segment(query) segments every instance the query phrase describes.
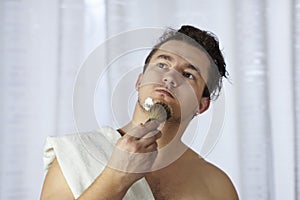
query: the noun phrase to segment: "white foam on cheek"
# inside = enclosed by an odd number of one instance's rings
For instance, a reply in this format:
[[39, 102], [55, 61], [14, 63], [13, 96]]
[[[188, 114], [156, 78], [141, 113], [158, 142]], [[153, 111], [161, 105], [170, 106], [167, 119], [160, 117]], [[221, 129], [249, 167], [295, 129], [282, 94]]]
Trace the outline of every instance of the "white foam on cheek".
[[149, 111], [151, 107], [154, 103], [152, 98], [148, 97], [148, 99], [147, 97], [143, 105], [143, 106], [146, 111]]

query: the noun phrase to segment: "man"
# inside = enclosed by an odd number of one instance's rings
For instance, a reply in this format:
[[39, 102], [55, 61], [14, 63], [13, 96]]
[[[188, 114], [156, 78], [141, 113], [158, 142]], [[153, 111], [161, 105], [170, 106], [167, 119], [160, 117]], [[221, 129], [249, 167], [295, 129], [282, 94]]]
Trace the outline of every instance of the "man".
[[[217, 97], [222, 85], [222, 78], [226, 76], [225, 63], [217, 41], [213, 35], [191, 26], [182, 26], [178, 31], [170, 30], [163, 35], [160, 42], [152, 50], [146, 60], [143, 73], [139, 75], [136, 85], [138, 93], [138, 99], [132, 119], [128, 124], [117, 131], [102, 128], [96, 133], [81, 134], [80, 138], [73, 136], [49, 139], [46, 149], [46, 157], [48, 170], [40, 199], [73, 199], [100, 200], [107, 199], [111, 200], [126, 199], [189, 200], [208, 199], [237, 200], [238, 196], [229, 178], [223, 171], [206, 161], [182, 143], [180, 139], [190, 122], [195, 116], [204, 112], [209, 108], [211, 98]], [[163, 105], [168, 115], [166, 121], [149, 120], [149, 112], [146, 105], [150, 98], [150, 103]], [[94, 149], [93, 156], [84, 148], [88, 146]], [[95, 162], [98, 158], [106, 159], [106, 163]], [[108, 143], [113, 143], [112, 147], [105, 147]]]

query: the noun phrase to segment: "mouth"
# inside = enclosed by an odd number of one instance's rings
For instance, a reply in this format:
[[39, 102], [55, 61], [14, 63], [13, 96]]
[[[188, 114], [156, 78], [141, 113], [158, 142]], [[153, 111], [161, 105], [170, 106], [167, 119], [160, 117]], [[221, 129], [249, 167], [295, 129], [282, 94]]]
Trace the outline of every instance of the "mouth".
[[174, 99], [174, 95], [168, 90], [164, 88], [161, 88], [154, 90], [159, 93]]
[[143, 105], [144, 109], [148, 112], [150, 118], [148, 119], [155, 119], [161, 122], [168, 120], [172, 115], [172, 111], [170, 107], [165, 103], [161, 102], [158, 102], [154, 103], [153, 99], [150, 97], [148, 97], [145, 101]]

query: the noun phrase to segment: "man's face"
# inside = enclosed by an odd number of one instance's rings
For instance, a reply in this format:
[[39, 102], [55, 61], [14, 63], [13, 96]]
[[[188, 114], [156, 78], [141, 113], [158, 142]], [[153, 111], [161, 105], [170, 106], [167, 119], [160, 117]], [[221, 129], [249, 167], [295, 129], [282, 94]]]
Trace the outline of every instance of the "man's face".
[[146, 70], [143, 75], [141, 75], [137, 83], [137, 86], [139, 94], [139, 103], [142, 105], [148, 97], [152, 98], [156, 102], [162, 102], [168, 105], [172, 111], [172, 119], [179, 120], [191, 119], [199, 110], [203, 100], [202, 95], [207, 78], [210, 62], [206, 54], [202, 50], [181, 41], [172, 40], [163, 44], [153, 55]]

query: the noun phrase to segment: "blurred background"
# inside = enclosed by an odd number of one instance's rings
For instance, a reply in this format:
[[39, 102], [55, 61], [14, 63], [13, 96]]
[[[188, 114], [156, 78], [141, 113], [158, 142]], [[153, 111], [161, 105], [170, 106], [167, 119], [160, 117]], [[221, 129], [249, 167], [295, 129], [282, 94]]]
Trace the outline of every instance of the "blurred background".
[[[223, 93], [225, 97], [225, 116], [218, 142], [206, 157], [210, 161], [224, 170], [232, 180], [242, 200], [263, 200], [300, 199], [300, 61], [300, 0], [184, 0], [155, 0], [149, 1], [141, 0], [0, 0], [0, 120], [0, 200], [26, 200], [39, 199], [44, 177], [43, 162], [43, 148], [47, 135], [59, 135], [76, 132], [72, 105], [74, 85], [80, 67], [95, 48], [116, 35], [128, 31], [151, 27], [167, 27], [178, 28], [184, 24], [190, 24], [203, 29], [211, 31], [218, 36], [227, 64], [231, 81], [225, 81]], [[99, 109], [96, 114], [106, 119], [105, 124], [111, 125], [109, 111]], [[100, 95], [105, 102], [110, 103], [105, 95]], [[143, 58], [136, 62], [143, 63]]]

